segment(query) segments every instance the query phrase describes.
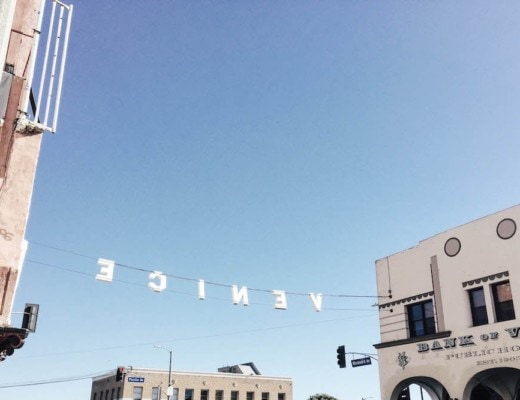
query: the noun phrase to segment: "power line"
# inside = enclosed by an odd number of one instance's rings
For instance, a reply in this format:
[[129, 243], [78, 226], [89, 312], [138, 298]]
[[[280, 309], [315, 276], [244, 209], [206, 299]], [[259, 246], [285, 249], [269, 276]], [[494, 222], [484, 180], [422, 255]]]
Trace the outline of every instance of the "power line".
[[77, 376], [59, 378], [47, 379], [49, 380], [33, 381], [16, 383], [12, 383], [0, 384], [0, 389], [19, 387], [24, 387], [42, 385], [62, 383], [82, 380], [91, 379], [96, 376], [104, 374], [111, 371], [105, 371], [100, 373], [92, 373], [87, 375]]
[[[216, 338], [220, 337], [259, 333], [269, 331], [299, 327], [303, 327], [322, 324], [333, 323], [349, 319], [361, 318], [361, 316], [355, 317], [348, 317], [325, 320], [322, 321], [306, 322], [268, 327], [258, 328], [239, 331], [225, 332], [207, 335], [180, 337], [176, 338], [156, 339], [152, 341], [122, 345], [101, 347], [74, 351], [45, 353], [28, 356], [20, 355], [19, 358], [35, 358], [62, 355], [89, 353], [100, 351], [115, 350], [127, 348], [131, 348], [152, 346], [158, 343], [169, 343]], [[371, 317], [374, 315], [365, 315], [364, 317]]]
[[[31, 242], [30, 243], [38, 246], [73, 255], [93, 260], [98, 260], [98, 258], [73, 251], [37, 242]], [[321, 296], [326, 297], [349, 298], [386, 298], [389, 296], [367, 295], [341, 294], [323, 294], [322, 292]], [[114, 265], [131, 270], [142, 272], [151, 273], [155, 271], [148, 269], [115, 262]], [[164, 276], [175, 279], [196, 282], [200, 279], [170, 274], [162, 272]], [[231, 288], [233, 285], [209, 281], [203, 282], [208, 285]], [[273, 290], [250, 287], [248, 285], [248, 290], [253, 291], [271, 293]], [[310, 293], [296, 292], [291, 292], [287, 291], [285, 294], [299, 296], [308, 296]]]
[[[86, 272], [73, 269], [31, 259], [26, 259], [26, 262], [40, 265], [46, 267], [90, 277], [88, 278], [95, 278], [95, 275]], [[339, 308], [323, 307], [322, 310], [327, 311], [372, 311], [368, 309], [348, 308]], [[113, 278], [111, 281], [131, 286], [147, 288], [147, 285], [140, 284], [119, 279]], [[198, 297], [191, 292], [186, 292], [167, 288], [163, 291], [171, 293], [180, 294], [192, 297]], [[214, 296], [205, 296], [206, 299], [228, 302], [230, 299]], [[272, 304], [257, 302], [251, 302], [248, 304], [255, 305], [272, 306]], [[351, 297], [367, 297], [365, 296], [348, 296]], [[337, 295], [336, 297], [346, 297], [343, 295]], [[271, 293], [272, 291], [265, 290], [264, 292]], [[288, 292], [288, 294], [294, 294], [296, 293]], [[248, 290], [252, 290], [249, 287]]]

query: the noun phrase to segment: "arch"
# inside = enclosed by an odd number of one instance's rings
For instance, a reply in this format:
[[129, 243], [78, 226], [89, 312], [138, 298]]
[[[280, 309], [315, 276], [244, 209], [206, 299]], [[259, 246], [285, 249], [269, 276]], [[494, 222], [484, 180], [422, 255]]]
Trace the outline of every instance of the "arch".
[[482, 371], [474, 375], [468, 382], [464, 391], [463, 399], [472, 400], [520, 400], [520, 369], [507, 367], [489, 369]]
[[412, 377], [402, 381], [396, 386], [392, 392], [390, 400], [399, 400], [399, 394], [406, 388], [414, 384], [419, 386], [426, 391], [432, 400], [449, 400], [451, 399], [448, 392], [444, 386], [440, 382], [433, 378], [424, 376], [419, 376], [415, 377]]

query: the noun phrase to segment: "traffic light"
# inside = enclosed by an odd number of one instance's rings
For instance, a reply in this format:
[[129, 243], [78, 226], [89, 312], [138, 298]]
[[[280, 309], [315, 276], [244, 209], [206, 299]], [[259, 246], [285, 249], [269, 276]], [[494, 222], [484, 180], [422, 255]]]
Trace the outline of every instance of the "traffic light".
[[117, 367], [116, 374], [116, 382], [122, 381], [123, 379], [124, 367]]
[[346, 346], [342, 345], [337, 348], [337, 363], [340, 368], [345, 368], [346, 366], [345, 351], [345, 347]]
[[409, 387], [405, 387], [401, 392], [399, 396], [399, 400], [410, 400], [410, 396]]
[[24, 310], [24, 312], [22, 324], [22, 328], [27, 329], [31, 332], [35, 332], [39, 309], [39, 305], [37, 304], [26, 304]]

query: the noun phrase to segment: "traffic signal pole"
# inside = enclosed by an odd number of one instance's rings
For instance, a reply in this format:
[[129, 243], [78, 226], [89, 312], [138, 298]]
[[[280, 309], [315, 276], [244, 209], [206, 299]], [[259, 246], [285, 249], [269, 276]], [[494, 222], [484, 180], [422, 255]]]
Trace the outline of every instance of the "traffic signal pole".
[[[353, 360], [353, 367], [370, 364], [370, 359], [375, 359], [373, 360], [378, 361], [374, 354], [363, 353], [353, 352], [346, 352], [344, 344], [337, 347], [337, 363], [340, 368], [346, 368], [346, 354], [353, 355], [361, 355], [366, 359], [357, 360]], [[354, 364], [355, 361], [358, 361], [358, 363]]]

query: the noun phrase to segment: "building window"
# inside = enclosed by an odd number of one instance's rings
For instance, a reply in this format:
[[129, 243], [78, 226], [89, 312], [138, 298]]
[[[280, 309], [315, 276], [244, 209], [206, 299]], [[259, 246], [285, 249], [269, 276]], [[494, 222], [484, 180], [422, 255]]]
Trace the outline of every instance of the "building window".
[[431, 334], [435, 333], [435, 323], [434, 314], [433, 303], [430, 299], [429, 301], [413, 304], [407, 307], [408, 315], [408, 324], [410, 333], [410, 337], [417, 337]]
[[484, 290], [483, 286], [478, 288], [468, 291], [469, 295], [473, 326], [476, 326], [488, 324], [488, 319], [486, 306], [485, 301]]
[[103, 391], [100, 391], [100, 400], [103, 400]]
[[109, 390], [107, 389], [105, 393], [105, 398], [106, 400], [110, 400], [109, 395]]
[[94, 393], [93, 396], [93, 400], [97, 400], [97, 393]]
[[120, 394], [121, 390], [121, 387], [118, 387], [117, 390], [117, 399], [120, 399], [121, 398]]
[[193, 394], [194, 390], [192, 389], [185, 389], [185, 400], [193, 400]]
[[209, 400], [209, 390], [202, 389], [200, 393], [200, 400]]
[[269, 392], [262, 392], [261, 397], [262, 400], [269, 400]]
[[171, 397], [169, 398], [172, 400], [178, 400], [179, 394], [179, 389], [177, 388], [173, 388], [173, 393]]
[[231, 400], [239, 400], [239, 392], [237, 391], [231, 391]]
[[224, 394], [223, 390], [216, 390], [215, 393], [215, 400], [224, 400]]
[[115, 389], [113, 388], [112, 387], [111, 394], [111, 399], [114, 400], [115, 400], [115, 396], [114, 398], [115, 393]]
[[151, 399], [154, 400], [160, 400], [160, 388], [158, 387], [152, 387], [152, 392]]
[[247, 392], [246, 395], [246, 399], [249, 400], [254, 400], [254, 392]]
[[495, 309], [496, 322], [505, 321], [515, 319], [515, 315], [511, 289], [509, 281], [507, 281], [492, 285], [492, 290]]
[[285, 393], [278, 393], [278, 400], [285, 400]]
[[133, 389], [133, 400], [142, 400], [143, 392], [143, 387], [141, 386], [134, 386]]

